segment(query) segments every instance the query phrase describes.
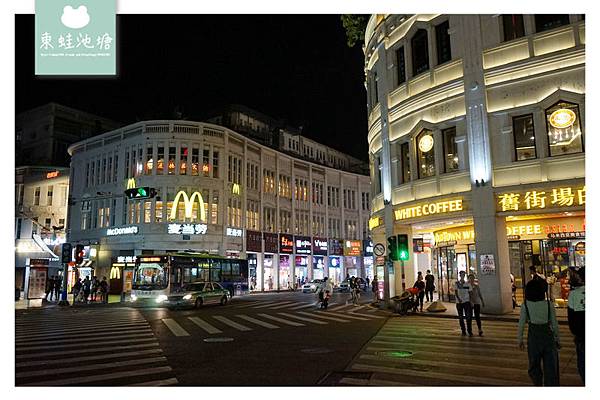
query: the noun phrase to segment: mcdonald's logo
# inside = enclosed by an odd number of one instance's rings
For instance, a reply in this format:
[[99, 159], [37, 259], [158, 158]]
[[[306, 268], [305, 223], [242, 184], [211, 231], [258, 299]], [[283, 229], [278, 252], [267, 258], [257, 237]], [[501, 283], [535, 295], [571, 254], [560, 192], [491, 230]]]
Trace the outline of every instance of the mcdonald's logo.
[[110, 278], [108, 279], [119, 279], [121, 278], [120, 269], [119, 267], [113, 266], [110, 271]]
[[136, 183], [134, 178], [129, 178], [127, 181], [126, 189], [135, 189], [136, 187]]
[[232, 190], [232, 194], [239, 195], [240, 195], [240, 185], [237, 183], [233, 183]]
[[197, 191], [193, 193], [190, 197], [183, 191], [179, 191], [176, 195], [172, 205], [169, 220], [176, 220], [177, 216], [178, 205], [181, 197], [183, 197], [184, 204], [185, 208], [185, 218], [191, 219], [193, 211], [193, 206], [197, 198], [199, 203], [200, 217], [200, 221], [206, 222], [206, 206], [203, 199], [202, 195]]

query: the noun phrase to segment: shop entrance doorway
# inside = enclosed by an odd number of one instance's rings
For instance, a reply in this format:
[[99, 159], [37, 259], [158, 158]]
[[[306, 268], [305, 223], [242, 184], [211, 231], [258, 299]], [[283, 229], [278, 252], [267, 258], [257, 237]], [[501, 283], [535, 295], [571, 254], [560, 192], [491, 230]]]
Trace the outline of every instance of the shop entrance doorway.
[[455, 296], [454, 294], [453, 285], [457, 277], [458, 272], [456, 262], [456, 254], [453, 246], [449, 246], [445, 247], [439, 247], [435, 249], [437, 254], [438, 284], [438, 296], [443, 301], [454, 301]]
[[534, 265], [533, 248], [531, 240], [523, 240], [521, 241], [509, 241], [508, 244], [509, 255], [510, 271], [514, 278], [516, 289], [515, 295], [517, 304], [522, 304], [524, 297], [524, 287], [529, 279], [529, 267]]

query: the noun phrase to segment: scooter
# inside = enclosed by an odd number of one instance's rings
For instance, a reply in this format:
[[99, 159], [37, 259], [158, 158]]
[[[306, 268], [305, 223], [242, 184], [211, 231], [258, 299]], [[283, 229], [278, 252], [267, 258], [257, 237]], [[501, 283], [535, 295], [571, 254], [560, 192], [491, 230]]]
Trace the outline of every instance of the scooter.
[[326, 291], [321, 302], [321, 309], [327, 309], [328, 304], [329, 300], [331, 297], [331, 295], [329, 291]]

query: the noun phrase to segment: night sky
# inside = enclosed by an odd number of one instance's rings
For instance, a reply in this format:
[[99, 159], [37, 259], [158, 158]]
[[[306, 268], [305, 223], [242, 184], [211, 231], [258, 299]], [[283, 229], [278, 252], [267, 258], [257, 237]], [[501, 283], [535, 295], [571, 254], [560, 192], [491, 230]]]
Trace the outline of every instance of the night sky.
[[34, 76], [34, 15], [18, 15], [16, 21], [16, 111], [20, 112], [52, 101], [127, 123], [145, 119], [172, 118], [176, 109], [188, 120], [201, 120], [210, 111], [227, 104], [242, 104], [277, 118], [284, 118], [293, 126], [303, 126], [304, 135], [365, 160], [367, 156], [367, 131], [366, 96], [363, 80], [364, 59], [360, 45], [348, 49], [339, 15], [159, 15], [125, 15], [117, 17], [118, 51], [118, 77], [69, 79], [55, 78], [38, 78]]

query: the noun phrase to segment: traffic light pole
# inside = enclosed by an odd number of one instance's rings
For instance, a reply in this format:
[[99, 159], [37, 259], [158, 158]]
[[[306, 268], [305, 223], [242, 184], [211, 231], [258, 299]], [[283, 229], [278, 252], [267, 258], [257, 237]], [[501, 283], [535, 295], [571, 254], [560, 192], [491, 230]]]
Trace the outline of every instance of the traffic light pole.
[[67, 298], [68, 270], [68, 263], [63, 263], [64, 267], [63, 272], [64, 270], [63, 275], [61, 293], [61, 299], [58, 303], [58, 305], [63, 306], [69, 306], [69, 303]]
[[401, 269], [402, 287], [402, 291], [403, 293], [406, 289], [405, 278], [405, 271], [404, 260], [401, 259], [400, 261], [401, 265]]

